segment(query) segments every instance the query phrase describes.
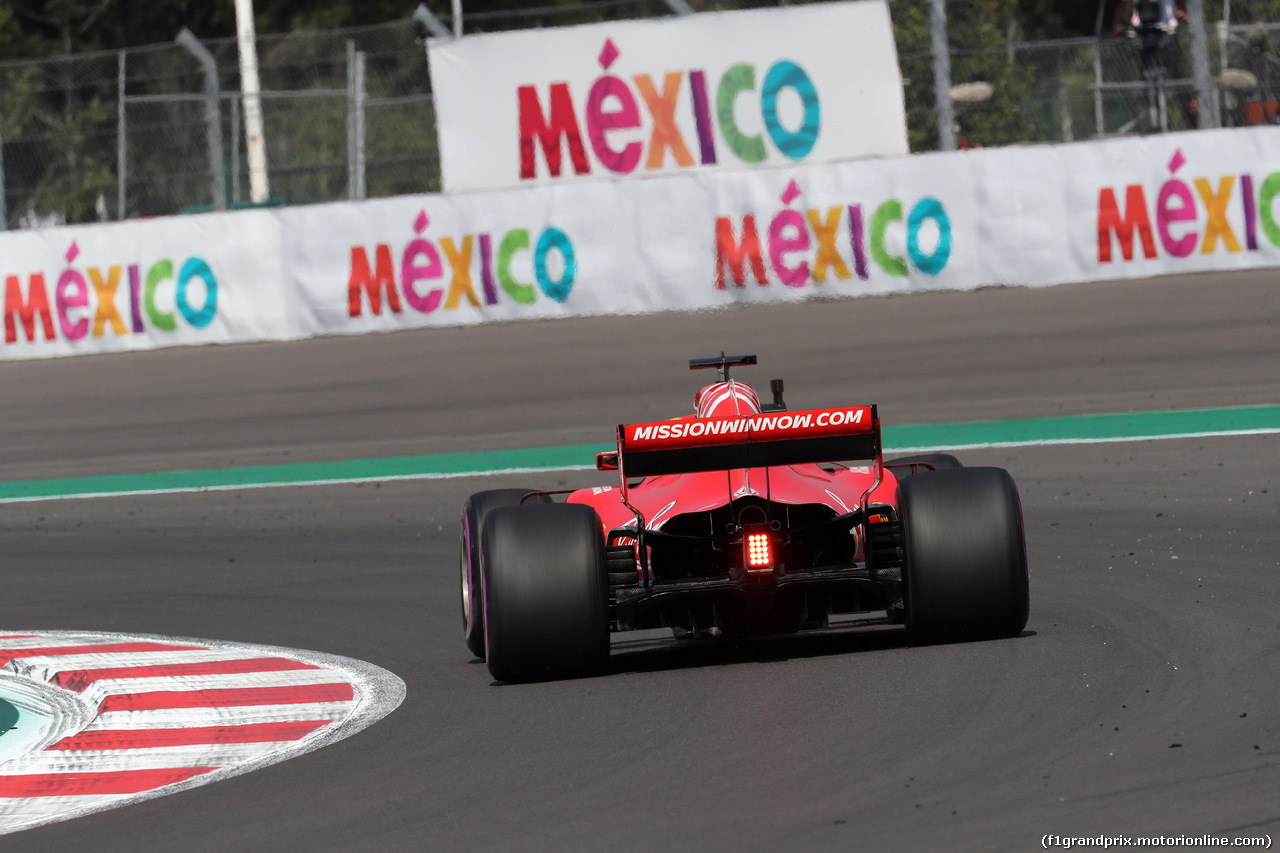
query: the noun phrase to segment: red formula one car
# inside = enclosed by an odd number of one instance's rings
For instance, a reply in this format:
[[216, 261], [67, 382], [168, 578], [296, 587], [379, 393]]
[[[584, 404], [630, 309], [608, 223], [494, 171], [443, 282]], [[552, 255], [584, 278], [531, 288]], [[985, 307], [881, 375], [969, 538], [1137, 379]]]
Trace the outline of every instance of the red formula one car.
[[903, 623], [911, 643], [933, 643], [1017, 636], [1028, 618], [1029, 596], [1021, 507], [1014, 482], [1003, 468], [964, 468], [950, 455], [934, 454], [883, 461], [877, 407], [861, 405], [789, 412], [782, 400], [782, 381], [772, 382], [773, 403], [762, 405], [752, 387], [728, 378], [730, 367], [757, 363], [755, 355], [692, 359], [690, 369], [717, 368], [719, 381], [696, 392], [696, 416], [617, 427], [617, 451], [597, 455], [597, 469], [619, 471], [619, 485], [557, 492], [514, 488], [481, 492], [469, 498], [462, 513], [461, 582], [466, 643], [499, 681], [526, 681], [587, 675], [602, 671], [609, 657], [611, 632], [666, 627], [690, 637], [792, 632], [826, 627], [831, 614], [884, 612], [888, 621]]

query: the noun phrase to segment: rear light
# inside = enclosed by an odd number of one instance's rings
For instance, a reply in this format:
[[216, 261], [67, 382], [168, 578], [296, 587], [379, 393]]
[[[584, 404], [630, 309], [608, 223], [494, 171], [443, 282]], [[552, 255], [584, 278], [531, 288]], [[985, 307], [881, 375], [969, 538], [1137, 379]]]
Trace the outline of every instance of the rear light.
[[751, 533], [746, 536], [746, 549], [747, 567], [749, 571], [755, 571], [768, 569], [774, 563], [768, 534], [762, 533]]

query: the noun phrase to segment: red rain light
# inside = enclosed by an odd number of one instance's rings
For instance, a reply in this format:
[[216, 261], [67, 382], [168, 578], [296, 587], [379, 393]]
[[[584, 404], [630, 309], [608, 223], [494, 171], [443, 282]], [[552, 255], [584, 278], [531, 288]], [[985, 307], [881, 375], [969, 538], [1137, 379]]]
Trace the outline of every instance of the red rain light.
[[772, 558], [768, 535], [763, 533], [752, 533], [747, 535], [746, 542], [747, 565], [749, 570], [767, 568], [772, 564]]

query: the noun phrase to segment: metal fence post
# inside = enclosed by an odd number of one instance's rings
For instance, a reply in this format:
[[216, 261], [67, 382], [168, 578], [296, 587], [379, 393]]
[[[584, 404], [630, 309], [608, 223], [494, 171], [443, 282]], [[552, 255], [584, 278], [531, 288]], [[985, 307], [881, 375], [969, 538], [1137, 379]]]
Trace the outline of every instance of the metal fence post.
[[6, 192], [4, 176], [3, 153], [3, 133], [0, 129], [0, 231], [7, 230], [7, 219]]
[[188, 50], [202, 65], [204, 72], [204, 91], [206, 103], [206, 129], [209, 163], [211, 173], [212, 207], [219, 212], [226, 209], [226, 197], [222, 150], [222, 139], [217, 65], [212, 55], [187, 28], [183, 27], [176, 40], [178, 44]]
[[237, 205], [241, 202], [240, 185], [240, 161], [239, 157], [240, 123], [240, 99], [233, 93], [230, 97], [231, 106], [230, 113], [230, 119], [231, 125], [230, 134], [232, 141], [230, 148], [231, 160], [231, 173], [230, 180], [232, 196], [231, 201], [232, 205]]
[[355, 167], [355, 198], [364, 199], [366, 195], [366, 105], [367, 97], [365, 75], [367, 54], [361, 51], [356, 53], [354, 87], [356, 132]]
[[117, 134], [117, 220], [126, 219], [127, 157], [126, 100], [126, 51], [122, 49], [118, 54], [118, 78], [117, 83], [118, 117]]
[[1074, 142], [1074, 135], [1073, 118], [1071, 112], [1068, 87], [1065, 78], [1059, 81], [1057, 103], [1059, 113], [1061, 142]]
[[1203, 0], [1188, 0], [1187, 7], [1191, 37], [1193, 74], [1198, 104], [1198, 125], [1201, 129], [1218, 128], [1220, 124], [1217, 93], [1209, 63], [1207, 31], [1205, 21]]
[[365, 80], [366, 53], [355, 50], [354, 40], [348, 39], [347, 45], [348, 89], [348, 113], [347, 120], [348, 142], [348, 197], [352, 200], [363, 199], [366, 195], [366, 125], [365, 121], [367, 96]]
[[935, 105], [937, 113], [939, 149], [943, 151], [955, 150], [956, 145], [954, 133], [954, 109], [951, 97], [951, 74], [945, 4], [945, 0], [931, 0], [930, 5], [931, 33], [931, 49], [933, 62]]
[[[452, 32], [431, 12], [425, 4], [419, 4], [413, 14], [413, 21], [426, 30], [428, 34], [437, 38], [446, 39], [454, 38]], [[426, 33], [421, 39], [426, 42]]]
[[348, 179], [348, 200], [359, 199], [359, 172], [358, 151], [362, 146], [359, 138], [358, 117], [359, 104], [358, 85], [358, 53], [353, 39], [347, 39], [346, 44], [347, 86], [347, 157]]
[[1094, 84], [1093, 88], [1095, 119], [1095, 138], [1102, 138], [1105, 134], [1105, 121], [1102, 90], [1103, 78], [1101, 51], [1101, 36], [1096, 36], [1094, 43]]
[[256, 204], [267, 202], [269, 195], [269, 179], [260, 91], [257, 52], [252, 0], [236, 0], [237, 41], [246, 137], [246, 152], [249, 171], [250, 192], [251, 200]]

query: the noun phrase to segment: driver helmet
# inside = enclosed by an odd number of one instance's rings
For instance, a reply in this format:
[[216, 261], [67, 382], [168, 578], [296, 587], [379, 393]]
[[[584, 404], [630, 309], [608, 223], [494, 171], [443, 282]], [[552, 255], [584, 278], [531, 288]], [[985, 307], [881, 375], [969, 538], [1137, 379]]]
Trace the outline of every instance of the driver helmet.
[[758, 394], [748, 385], [730, 380], [705, 386], [696, 393], [694, 398], [697, 417], [701, 418], [760, 415], [761, 409]]

